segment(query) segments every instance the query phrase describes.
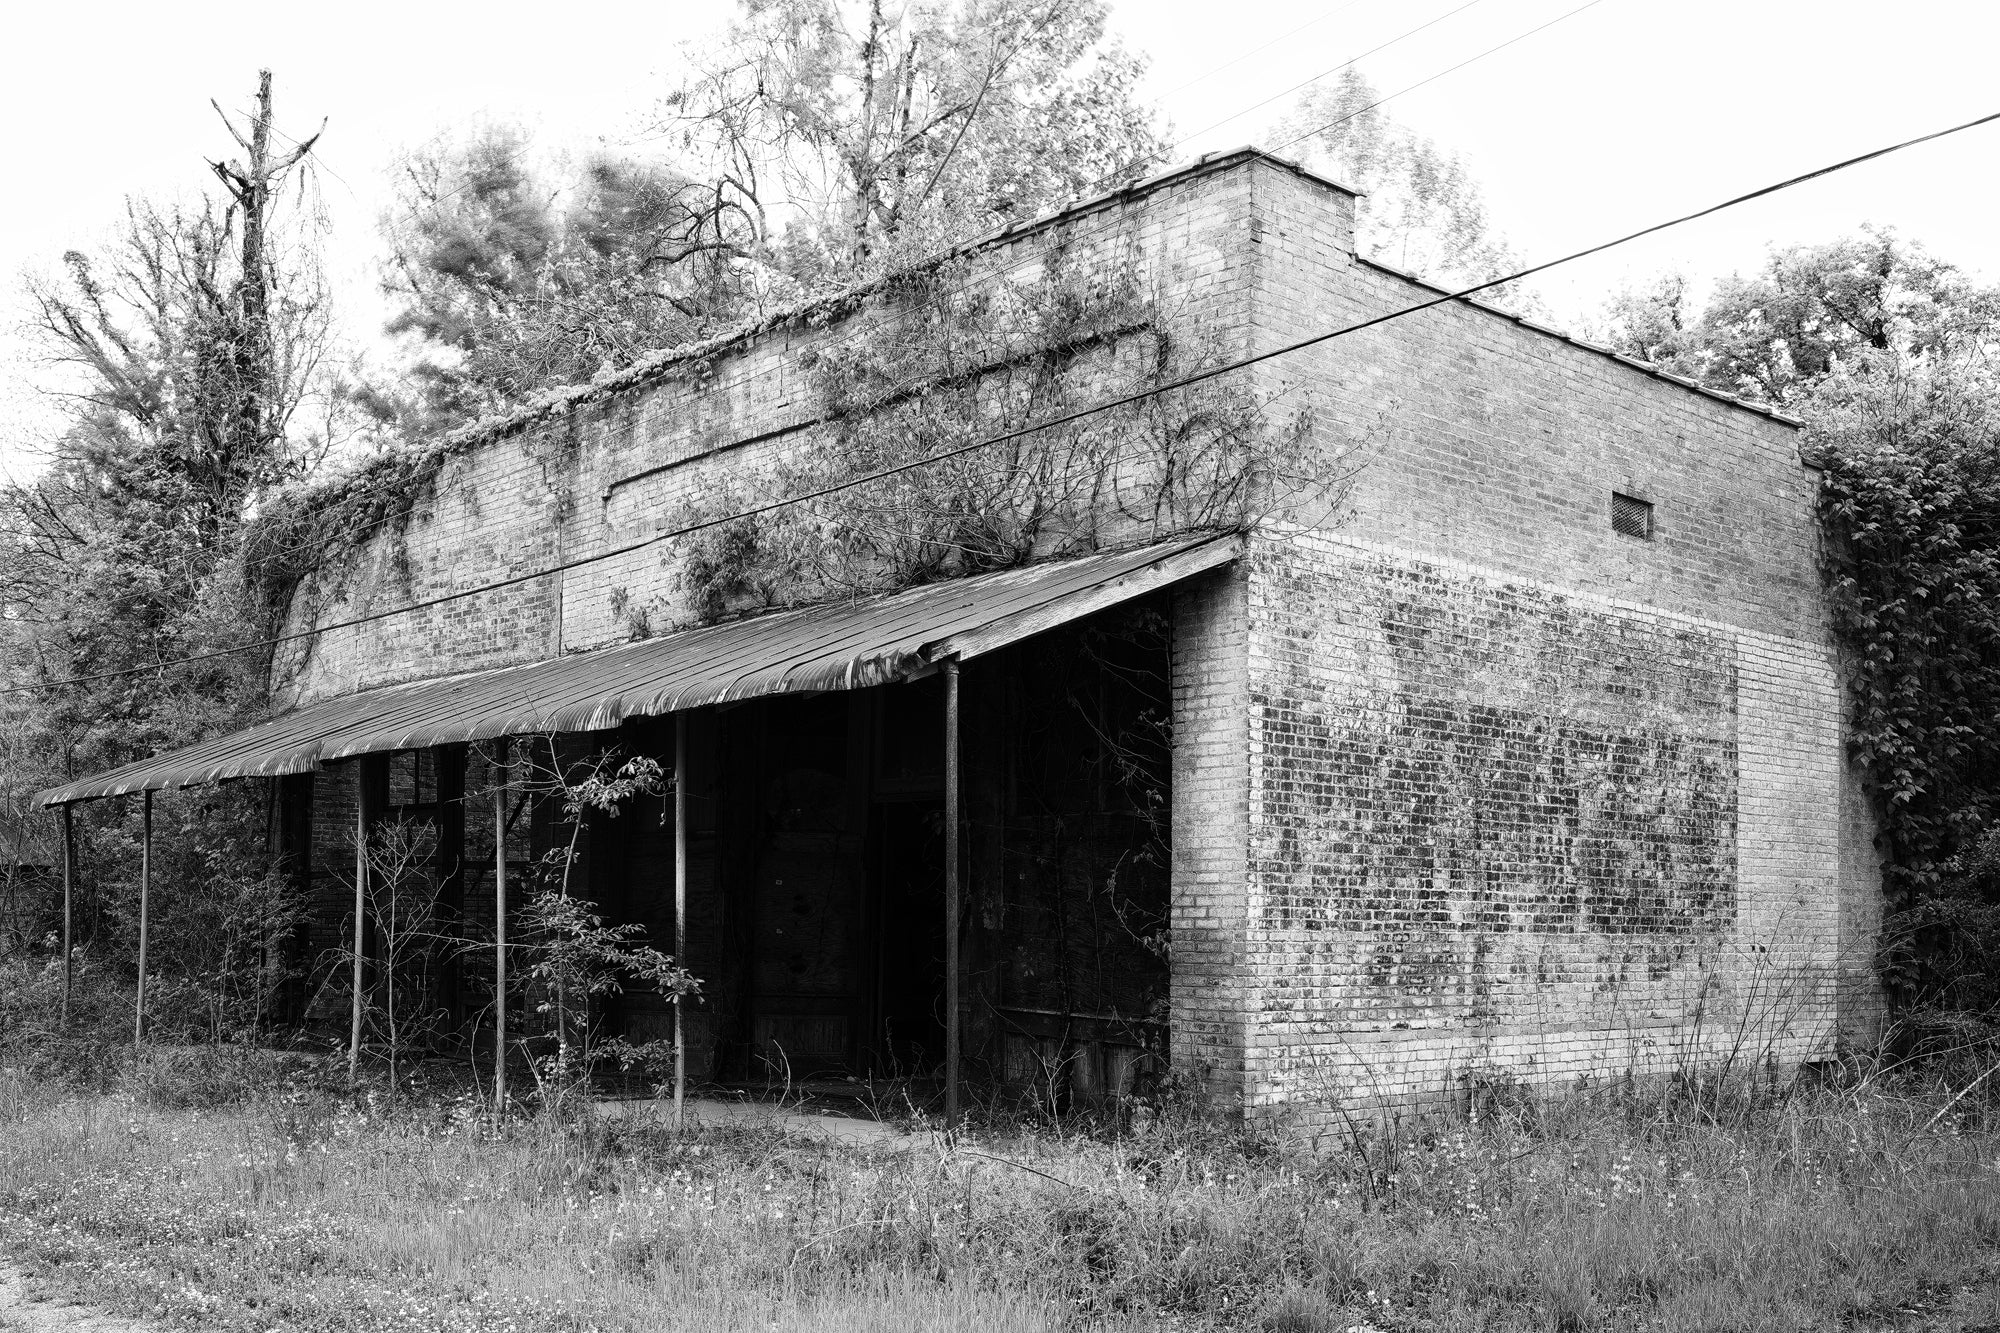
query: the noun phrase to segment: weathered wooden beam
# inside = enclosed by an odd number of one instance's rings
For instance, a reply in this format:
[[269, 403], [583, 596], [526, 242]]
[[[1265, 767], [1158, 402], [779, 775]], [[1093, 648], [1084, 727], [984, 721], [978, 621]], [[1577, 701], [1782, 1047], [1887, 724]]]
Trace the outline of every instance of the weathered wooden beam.
[[438, 1005], [445, 1011], [454, 1030], [462, 1030], [465, 1017], [462, 978], [466, 867], [464, 852], [466, 824], [465, 791], [466, 746], [445, 744], [432, 751], [435, 779], [435, 828], [434, 871], [438, 885], [437, 906], [437, 949]]
[[73, 985], [73, 903], [76, 854], [72, 804], [66, 803], [62, 807], [63, 839], [64, 846], [62, 944], [64, 953], [60, 1016], [60, 1026], [66, 1031], [69, 1024]]
[[1239, 558], [1245, 547], [1242, 538], [1218, 538], [1176, 553], [1122, 577], [1016, 615], [1005, 617], [926, 645], [924, 654], [932, 661], [969, 660], [1134, 599]]
[[140, 887], [138, 953], [138, 974], [135, 1007], [134, 1047], [143, 1043], [145, 1033], [149, 938], [150, 867], [153, 838], [153, 791], [149, 789], [143, 793], [142, 816], [142, 847]]
[[[687, 895], [688, 822], [687, 777], [687, 714], [682, 712], [675, 715], [674, 796], [674, 892], [675, 896], [674, 955], [676, 964], [685, 968]], [[684, 995], [674, 997], [674, 1125], [677, 1132], [683, 1129], [686, 1085], [686, 1059], [684, 1013]]]
[[506, 855], [508, 771], [508, 742], [503, 738], [493, 744], [493, 826], [495, 869], [495, 989], [494, 1098], [496, 1113], [504, 1113], [507, 1103], [507, 864]]
[[946, 950], [945, 1005], [946, 1038], [945, 1073], [945, 1120], [948, 1128], [956, 1127], [960, 1118], [961, 1013], [960, 936], [961, 899], [960, 842], [961, 808], [959, 663], [952, 659], [944, 664], [945, 678], [945, 946]]
[[350, 1042], [348, 1069], [350, 1084], [358, 1080], [365, 988], [365, 944], [368, 812], [369, 803], [365, 771], [366, 759], [354, 761], [356, 815], [352, 958], [352, 988], [350, 1012]]
[[[298, 902], [309, 901], [313, 889], [313, 807], [317, 788], [313, 772], [280, 776], [273, 780], [278, 788], [280, 857], [286, 884]], [[279, 954], [289, 966], [283, 970], [288, 980], [275, 997], [280, 1003], [280, 1022], [296, 1023], [302, 1020], [306, 1002], [304, 962], [313, 928], [309, 918], [294, 925], [279, 946]]]

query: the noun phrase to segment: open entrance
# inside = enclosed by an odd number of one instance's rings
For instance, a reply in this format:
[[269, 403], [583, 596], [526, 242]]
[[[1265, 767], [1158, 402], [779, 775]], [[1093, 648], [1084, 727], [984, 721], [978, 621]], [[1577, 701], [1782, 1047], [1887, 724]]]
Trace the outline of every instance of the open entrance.
[[[854, 1077], [934, 1071], [943, 1027], [948, 1100], [963, 1078], [1116, 1096], [1126, 1075], [1165, 1050], [1170, 600], [1180, 585], [1238, 559], [1240, 537], [1216, 533], [1008, 569], [682, 631], [619, 647], [317, 699], [261, 724], [37, 793], [45, 806], [279, 774], [272, 821], [286, 875], [310, 904], [290, 947], [310, 971], [306, 1011], [345, 990], [348, 1059], [357, 1067], [386, 1013], [391, 1052], [404, 1047], [399, 1016], [423, 1018], [429, 1047], [494, 1051], [496, 1077], [526, 1059], [654, 1061], [631, 1047], [674, 1034], [670, 1058], [700, 1082], [810, 1073]], [[430, 846], [388, 865], [376, 843], [403, 832]], [[700, 982], [698, 1003], [661, 1003], [684, 986], [683, 967]], [[620, 994], [618, 972], [657, 995]], [[950, 704], [949, 745], [937, 691], [940, 675]], [[629, 1039], [618, 1047], [592, 1045], [599, 1031]]]
[[[734, 959], [711, 953], [711, 971], [738, 977], [741, 984], [709, 1001], [718, 1025], [717, 1078], [757, 1083], [938, 1078], [945, 1055], [945, 879], [942, 693], [935, 678], [909, 684], [804, 698], [752, 701], [723, 715], [714, 733], [718, 799], [736, 813], [712, 847], [725, 897], [717, 906], [720, 950], [740, 950]], [[690, 777], [699, 786], [704, 754], [695, 753]], [[732, 881], [748, 889], [731, 896]]]
[[[698, 1023], [715, 1037], [699, 1077], [755, 1086], [909, 1081], [919, 1097], [935, 1091], [947, 1056], [943, 680], [936, 675], [878, 688], [742, 703], [693, 726], [689, 965], [706, 983]], [[1165, 1056], [1171, 721], [1167, 600], [1163, 594], [1062, 626], [984, 657], [961, 672], [962, 874], [960, 1014], [968, 1079], [1053, 1102], [1094, 1101], [1131, 1091]]]
[[[670, 791], [636, 797], [613, 816], [586, 814], [569, 883], [615, 924], [640, 926], [643, 942], [671, 951], [679, 923], [702, 994], [683, 1011], [691, 1085], [823, 1091], [895, 1082], [921, 1106], [941, 1092], [947, 1035], [944, 675], [939, 673], [876, 687], [748, 699], [686, 713], [687, 920], [675, 922], [675, 801]], [[1155, 593], [986, 653], [960, 670], [961, 879], [959, 1008], [965, 1080], [1062, 1105], [1117, 1096], [1139, 1085], [1164, 1056], [1166, 1041], [1170, 692], [1167, 593]], [[494, 864], [491, 759], [479, 746], [367, 763], [382, 772], [376, 818], [434, 822], [440, 842], [441, 918], [466, 940], [491, 939]], [[608, 731], [516, 739], [504, 819], [515, 912], [521, 911], [546, 852], [571, 844], [557, 773], [573, 774], [608, 754], [650, 757], [671, 773], [677, 721], [654, 716]], [[324, 932], [337, 940], [355, 777], [347, 771], [312, 780], [314, 860], [326, 882]], [[490, 951], [465, 949], [463, 969], [439, 973], [429, 1003], [475, 1043], [492, 1027]], [[597, 1015], [606, 1034], [651, 1043], [672, 1037], [673, 1006], [647, 993], [609, 995]], [[532, 1052], [535, 1010], [520, 993], [509, 999], [516, 1047]]]
[[943, 805], [937, 798], [876, 802], [872, 809], [870, 862], [875, 901], [875, 1025], [867, 1061], [869, 1072], [890, 1077], [934, 1078], [945, 1056], [946, 958]]

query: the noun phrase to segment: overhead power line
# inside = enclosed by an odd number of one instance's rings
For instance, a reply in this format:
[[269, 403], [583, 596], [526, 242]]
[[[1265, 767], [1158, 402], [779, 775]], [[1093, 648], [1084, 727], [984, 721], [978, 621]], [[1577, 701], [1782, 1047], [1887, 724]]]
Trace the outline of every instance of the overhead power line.
[[1466, 0], [1456, 7], [1315, 75], [1177, 140], [1173, 147], [1179, 148], [1207, 133], [1282, 99], [1357, 63], [1361, 60], [1385, 50], [1477, 4], [1482, 0]]
[[1447, 68], [1380, 98], [1366, 106], [1327, 123], [1307, 130], [1276, 146], [1269, 151], [1277, 152], [1335, 127], [1482, 60], [1594, 7], [1603, 0], [1586, 0], [1586, 2], [1533, 28], [1515, 35]]
[[66, 687], [131, 676], [278, 646], [482, 595], [634, 553], [660, 543], [810, 501], [966, 455], [1182, 389], [1491, 290], [1833, 174], [1929, 142], [1999, 121], [1999, 111], [1858, 154], [1509, 274], [1438, 295], [1418, 303], [1198, 371], [1135, 392], [1120, 395], [971, 442], [758, 505], [691, 523], [633, 542], [528, 573], [307, 630], [265, 638], [224, 649], [118, 670], [8, 687], [0, 695]]
[[1348, 0], [1334, 9], [1326, 11], [1233, 58], [1211, 67], [1160, 94], [1160, 100], [1171, 97], [1285, 41], [1308, 29], [1319, 25], [1354, 7], [1361, 0]]
[[[1275, 152], [1353, 120], [1409, 92], [1433, 82], [1601, 2], [1590, 0], [1585, 4], [1446, 69], [1326, 123], [1317, 126], [1269, 151]], [[1318, 74], [1278, 94], [1236, 112], [1173, 144], [1176, 149], [1202, 134], [1248, 114], [1407, 39], [1477, 4], [1481, 0], [1466, 0], [1463, 4]], [[1015, 261], [987, 269], [976, 278], [956, 284], [948, 294], [960, 298], [1042, 261], [1040, 252], [1030, 252]], [[326, 535], [328, 539], [347, 540], [417, 513], [416, 506]], [[1286, 38], [1352, 7], [1359, 0], [1349, 2], [1310, 21], [1255, 50], [1197, 76], [1183, 88]], [[823, 350], [832, 351], [849, 345], [884, 328], [879, 324], [836, 336]], [[968, 251], [964, 245], [947, 248], [909, 266], [914, 269], [933, 267]], [[781, 370], [783, 366], [774, 366], [749, 374], [738, 387], [748, 387]], [[1115, 213], [1097, 235], [1081, 238], [1086, 243], [1095, 242], [1119, 226]], [[434, 207], [463, 191], [461, 186], [430, 202]], [[912, 316], [899, 315], [887, 322], [890, 328], [907, 322]], [[284, 553], [284, 559], [308, 547], [299, 547]], [[807, 427], [817, 422], [800, 423]]]
[[[353, 540], [384, 526], [411, 517], [419, 511], [420, 506], [413, 506], [360, 524], [319, 535], [315, 540], [284, 551], [277, 558], [286, 559], [325, 541], [340, 541]], [[1279, 147], [1288, 147], [1304, 138], [1323, 133], [1378, 108], [1394, 98], [1447, 75], [1499, 49], [1495, 47], [1459, 64], [1348, 114], [1319, 126]], [[1013, 262], [988, 268], [976, 278], [959, 283], [952, 288], [950, 295], [961, 297], [998, 282], [1012, 274], [1040, 262], [1043, 256], [1038, 252], [1031, 251]], [[1294, 92], [1401, 41], [1469, 7], [1479, 0], [1469, 0], [1456, 8], [1340, 64], [1295, 86], [1286, 92]], [[1179, 87], [1186, 87], [1265, 49], [1307, 28], [1312, 27], [1353, 7], [1360, 0], [1349, 0], [1345, 4], [1303, 24], [1253, 50], [1204, 72]], [[824, 350], [834, 350], [853, 344], [863, 337], [879, 331], [882, 326], [876, 325], [837, 336]], [[919, 269], [943, 263], [962, 253], [968, 252], [970, 247], [954, 246], [930, 256], [912, 266]], [[1086, 245], [1102, 239], [1120, 226], [1115, 210], [1097, 234], [1081, 238]], [[1207, 129], [1215, 129], [1278, 99], [1268, 98], [1210, 125]], [[743, 382], [744, 386], [755, 384], [768, 376], [779, 372], [783, 367], [774, 366], [751, 374]], [[346, 182], [324, 162], [323, 153], [314, 158], [345, 186]], [[432, 201], [433, 206], [454, 196], [463, 190], [461, 186]], [[297, 139], [273, 125], [271, 130], [303, 148]], [[892, 326], [906, 323], [911, 316], [902, 314], [889, 321]], [[1521, 34], [1501, 46], [1510, 45], [1540, 29]], [[449, 132], [441, 129], [429, 142], [434, 142]], [[1566, 14], [1541, 26], [1546, 27], [1571, 15]], [[12, 691], [0, 688], [1, 695]], [[149, 667], [133, 669], [137, 671], [153, 669]], [[1186, 143], [1186, 138], [1174, 146]], [[1278, 97], [1288, 95], [1282, 92]], [[1589, 0], [1594, 4], [1599, 0]]]
[[[1204, 133], [1242, 117], [1286, 95], [1350, 66], [1367, 57], [1395, 45], [1482, 1], [1480, 0], [1464, 0], [1458, 6], [1436, 17], [1408, 30], [1301, 83], [1274, 97], [1268, 98], [1235, 112], [1196, 133]], [[962, 296], [1001, 280], [1011, 273], [1040, 262], [1042, 257], [1039, 253], [1031, 253], [1012, 263], [987, 269], [976, 278], [953, 287], [950, 295]], [[944, 263], [969, 251], [972, 247], [959, 243], [942, 249], [908, 265], [911, 270], [920, 270]], [[1360, 0], [1350, 0], [1346, 3], [1265, 44], [1269, 46], [1297, 32], [1313, 26], [1353, 7]], [[1396, 96], [1401, 96], [1400, 92], [1315, 129], [1311, 133], [1322, 133], [1379, 106]], [[841, 335], [829, 344], [829, 348], [838, 348], [881, 328], [880, 324], [869, 329]], [[1265, 48], [1260, 47], [1223, 65], [1219, 65], [1190, 81], [1188, 86]], [[777, 367], [753, 373], [743, 381], [744, 385], [752, 384], [770, 374], [777, 373]], [[461, 193], [464, 187], [460, 186], [428, 202], [434, 207]], [[1472, 62], [1466, 60], [1459, 65], [1431, 76], [1422, 82], [1432, 82]], [[393, 515], [364, 526], [364, 530], [389, 521], [397, 516]], [[1523, 33], [1501, 45], [1508, 45], [1541, 29], [1537, 28], [1528, 33]], [[1176, 149], [1186, 144], [1193, 136], [1186, 136], [1170, 146]], [[976, 247], [999, 237], [989, 236], [973, 243]], [[1107, 233], [1115, 229], [1117, 224], [1115, 219], [1103, 229]], [[1500, 48], [1496, 47], [1482, 53], [1476, 60]], [[1115, 188], [1106, 192], [1107, 196], [1114, 195], [1119, 191]], [[891, 323], [902, 323], [906, 317], [899, 317]], [[1098, 239], [1101, 237], [1087, 237], [1086, 241]], [[1601, 0], [1589, 0], [1593, 5]], [[1545, 22], [1542, 27], [1551, 26]], [[1560, 22], [1560, 18], [1550, 22]]]

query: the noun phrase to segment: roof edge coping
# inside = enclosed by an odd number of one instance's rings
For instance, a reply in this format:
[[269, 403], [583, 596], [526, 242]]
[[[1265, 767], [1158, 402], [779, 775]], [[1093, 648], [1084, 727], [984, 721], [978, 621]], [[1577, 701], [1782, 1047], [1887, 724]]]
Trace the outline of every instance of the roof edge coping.
[[[1795, 429], [1804, 427], [1802, 419], [1750, 399], [1730, 394], [1603, 345], [1508, 310], [1476, 295], [1456, 298], [1466, 304], [1499, 316], [1541, 335], [1553, 338], [1628, 366], [1652, 377], [1664, 380], [1737, 408], [1765, 417]], [[1452, 291], [1415, 274], [1378, 260], [1357, 254], [1360, 263], [1441, 295], [1452, 295]]]
[[1196, 158], [1071, 201], [1057, 209], [1001, 227], [867, 281], [803, 298], [701, 341], [654, 353], [625, 368], [596, 377], [586, 384], [556, 386], [515, 409], [476, 420], [444, 434], [435, 446], [447, 452], [459, 452], [533, 425], [554, 415], [642, 386], [684, 364], [702, 361], [767, 334], [867, 297], [904, 278], [959, 258], [1016, 241], [1118, 202], [1143, 197], [1180, 181], [1254, 161], [1267, 162], [1324, 186], [1358, 198], [1364, 193], [1294, 160], [1247, 144], [1236, 148], [1205, 153]]

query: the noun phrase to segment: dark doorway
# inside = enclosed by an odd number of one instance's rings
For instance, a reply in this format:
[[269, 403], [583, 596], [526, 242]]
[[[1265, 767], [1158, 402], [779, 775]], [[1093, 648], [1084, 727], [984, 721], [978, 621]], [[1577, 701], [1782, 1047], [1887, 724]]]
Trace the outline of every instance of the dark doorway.
[[775, 1081], [851, 1070], [865, 1022], [869, 960], [862, 933], [866, 794], [854, 784], [855, 704], [846, 694], [774, 699], [764, 704], [760, 760], [762, 812], [757, 835], [749, 939], [754, 1072]]
[[874, 807], [871, 831], [871, 881], [875, 888], [877, 996], [874, 1049], [868, 1053], [871, 1074], [893, 1077], [928, 1077], [938, 1073], [944, 1054], [943, 1000], [945, 975], [944, 870], [943, 810], [941, 800], [927, 798], [878, 802]]

